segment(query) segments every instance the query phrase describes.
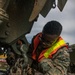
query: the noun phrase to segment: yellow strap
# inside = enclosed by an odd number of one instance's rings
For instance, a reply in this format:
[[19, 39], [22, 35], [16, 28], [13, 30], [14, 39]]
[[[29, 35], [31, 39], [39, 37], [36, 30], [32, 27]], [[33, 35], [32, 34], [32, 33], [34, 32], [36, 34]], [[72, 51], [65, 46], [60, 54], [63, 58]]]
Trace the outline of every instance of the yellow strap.
[[55, 50], [61, 47], [65, 44], [65, 41], [63, 40], [61, 40], [57, 42], [44, 53], [44, 55], [47, 59], [49, 55]]

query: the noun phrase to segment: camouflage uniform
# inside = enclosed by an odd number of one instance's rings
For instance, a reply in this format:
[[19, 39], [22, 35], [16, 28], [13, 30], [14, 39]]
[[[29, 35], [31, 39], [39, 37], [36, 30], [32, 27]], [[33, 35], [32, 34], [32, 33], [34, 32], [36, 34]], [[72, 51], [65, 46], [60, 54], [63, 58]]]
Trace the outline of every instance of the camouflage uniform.
[[60, 49], [55, 55], [54, 55], [52, 59], [43, 59], [39, 64], [39, 68], [41, 72], [42, 70], [42, 74], [43, 73], [46, 75], [67, 75], [67, 69], [69, 65], [70, 62], [69, 55], [66, 50], [68, 49], [65, 48]]
[[[32, 65], [31, 66], [32, 68], [35, 69], [33, 72], [34, 74], [31, 75], [36, 75], [39, 74], [39, 75], [67, 75], [67, 70], [70, 63], [70, 57], [69, 57], [69, 53], [67, 52], [69, 50], [66, 47], [63, 47], [58, 50], [57, 53], [53, 55], [52, 59], [49, 58], [43, 58], [41, 62], [38, 62], [33, 60]], [[33, 49], [33, 41], [29, 48], [28, 54], [29, 58], [31, 58], [31, 54]], [[41, 51], [41, 46], [38, 46], [37, 50], [38, 52]], [[36, 73], [38, 71], [38, 73]], [[35, 72], [35, 73], [34, 72]], [[40, 73], [40, 74], [39, 74]]]

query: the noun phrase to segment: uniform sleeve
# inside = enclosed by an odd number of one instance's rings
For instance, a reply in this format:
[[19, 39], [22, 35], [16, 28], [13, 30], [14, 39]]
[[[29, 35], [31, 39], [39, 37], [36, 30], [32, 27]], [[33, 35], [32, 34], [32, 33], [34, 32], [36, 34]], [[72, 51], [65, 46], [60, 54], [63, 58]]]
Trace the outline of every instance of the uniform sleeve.
[[62, 48], [64, 49], [60, 49], [54, 56], [53, 59], [48, 59], [46, 58], [41, 61], [38, 66], [39, 66], [39, 70], [44, 74], [42, 75], [67, 75], [67, 70], [70, 63], [70, 60], [69, 53], [68, 53], [66, 48]]

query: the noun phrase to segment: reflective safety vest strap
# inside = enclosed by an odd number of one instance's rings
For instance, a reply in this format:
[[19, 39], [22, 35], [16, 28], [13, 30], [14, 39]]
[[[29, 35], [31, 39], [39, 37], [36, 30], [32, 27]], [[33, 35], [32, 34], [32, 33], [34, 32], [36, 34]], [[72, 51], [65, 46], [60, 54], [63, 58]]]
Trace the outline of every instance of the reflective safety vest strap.
[[39, 35], [41, 38], [42, 34], [43, 33], [40, 33], [37, 35], [36, 36], [34, 39], [34, 49], [36, 49], [37, 45], [38, 45], [40, 40], [39, 39]]
[[36, 35], [33, 42], [34, 44], [34, 49], [32, 53], [32, 57], [35, 61], [36, 57], [36, 53], [35, 52], [38, 45], [40, 41], [39, 38], [40, 37], [42, 36], [42, 33], [40, 33]]
[[64, 46], [66, 46], [66, 44], [64, 40], [60, 38], [59, 41], [58, 41], [51, 47], [44, 53], [44, 55], [46, 58], [50, 57], [48, 58], [52, 58], [52, 55], [58, 51], [58, 49]]

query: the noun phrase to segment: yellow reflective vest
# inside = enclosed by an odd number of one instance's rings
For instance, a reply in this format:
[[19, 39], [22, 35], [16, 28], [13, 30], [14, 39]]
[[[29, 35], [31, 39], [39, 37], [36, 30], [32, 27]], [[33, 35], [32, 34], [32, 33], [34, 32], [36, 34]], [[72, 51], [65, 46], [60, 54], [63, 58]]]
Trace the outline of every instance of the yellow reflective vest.
[[[67, 48], [67, 45], [64, 40], [60, 37], [59, 37], [57, 42], [53, 45], [52, 46], [52, 47], [42, 50], [42, 51], [39, 56], [38, 58], [38, 62], [39, 62], [44, 58], [52, 58], [53, 55], [62, 47], [66, 46]], [[34, 48], [32, 53], [32, 57], [35, 61], [36, 59], [36, 49], [40, 41], [39, 39], [39, 35], [41, 38], [42, 34], [43, 33], [39, 33], [38, 36], [37, 34], [33, 41], [33, 46]]]

